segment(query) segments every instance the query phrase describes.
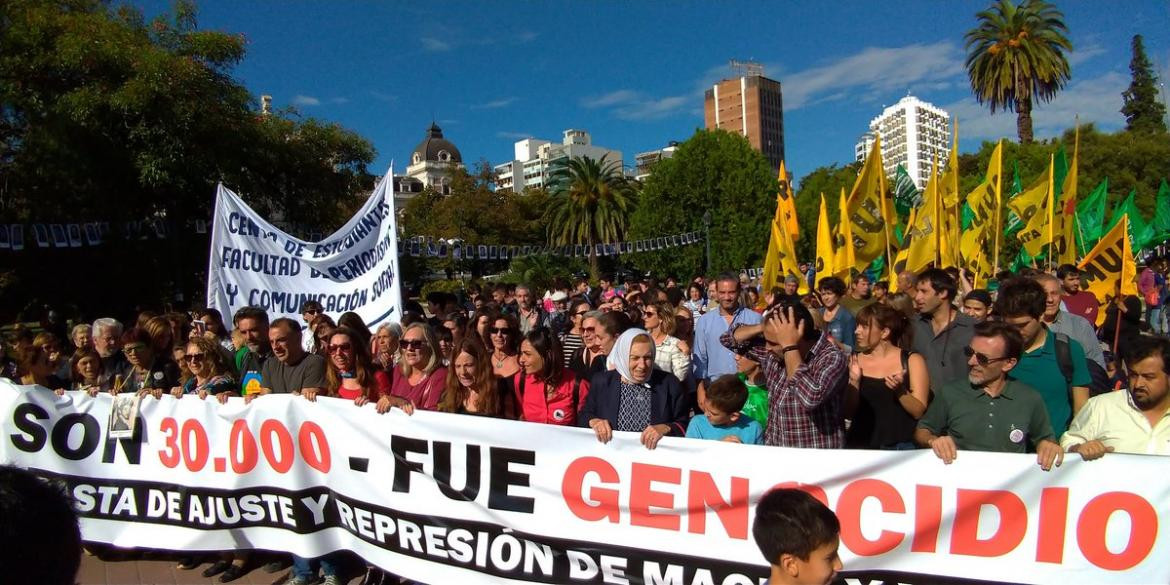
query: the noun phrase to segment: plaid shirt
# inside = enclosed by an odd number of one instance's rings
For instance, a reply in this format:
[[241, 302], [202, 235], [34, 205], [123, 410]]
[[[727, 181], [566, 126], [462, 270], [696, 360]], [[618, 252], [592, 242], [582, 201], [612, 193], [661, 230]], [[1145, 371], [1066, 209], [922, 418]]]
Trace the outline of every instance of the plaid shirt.
[[767, 350], [761, 336], [739, 344], [734, 337], [737, 324], [720, 337], [721, 344], [731, 350], [747, 354], [752, 359], [759, 362], [765, 375], [769, 398], [769, 413], [764, 436], [766, 445], [808, 448], [842, 448], [844, 444], [844, 422], [842, 414], [844, 391], [848, 378], [848, 357], [823, 333], [794, 374], [788, 375], [783, 358]]

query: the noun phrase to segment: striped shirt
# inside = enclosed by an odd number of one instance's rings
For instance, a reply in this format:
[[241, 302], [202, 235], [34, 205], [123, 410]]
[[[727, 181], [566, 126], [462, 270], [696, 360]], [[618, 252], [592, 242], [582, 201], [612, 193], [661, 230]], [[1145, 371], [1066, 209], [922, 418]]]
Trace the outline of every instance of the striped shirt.
[[564, 364], [567, 368], [570, 366], [573, 353], [585, 345], [581, 336], [566, 332], [560, 339], [564, 357]]

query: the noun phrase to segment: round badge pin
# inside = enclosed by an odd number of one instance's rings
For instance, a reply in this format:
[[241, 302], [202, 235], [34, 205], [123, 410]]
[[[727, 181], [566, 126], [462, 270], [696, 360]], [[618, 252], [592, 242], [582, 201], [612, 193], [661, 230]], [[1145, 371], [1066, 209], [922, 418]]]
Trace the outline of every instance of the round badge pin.
[[1019, 443], [1023, 441], [1024, 437], [1024, 432], [1020, 429], [1017, 428], [1012, 430], [1009, 434], [1009, 439], [1014, 443]]
[[155, 372], [152, 377], [156, 380], [161, 380], [164, 376], [165, 375], [161, 372]]
[[565, 419], [566, 415], [565, 411], [561, 409], [556, 409], [553, 413], [553, 418], [559, 421]]

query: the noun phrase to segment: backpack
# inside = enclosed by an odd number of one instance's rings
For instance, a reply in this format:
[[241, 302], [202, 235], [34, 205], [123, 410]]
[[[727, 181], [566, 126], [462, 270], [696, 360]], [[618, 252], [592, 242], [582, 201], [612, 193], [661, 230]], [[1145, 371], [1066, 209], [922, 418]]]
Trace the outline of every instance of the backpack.
[[[1054, 333], [1054, 346], [1056, 361], [1061, 372], [1066, 381], [1066, 386], [1071, 393], [1073, 373], [1074, 370], [1069, 342], [1070, 338], [1065, 333]], [[1107, 373], [1104, 368], [1092, 360], [1085, 358], [1087, 368], [1090, 374], [1091, 380], [1089, 387], [1091, 397], [1111, 390]]]

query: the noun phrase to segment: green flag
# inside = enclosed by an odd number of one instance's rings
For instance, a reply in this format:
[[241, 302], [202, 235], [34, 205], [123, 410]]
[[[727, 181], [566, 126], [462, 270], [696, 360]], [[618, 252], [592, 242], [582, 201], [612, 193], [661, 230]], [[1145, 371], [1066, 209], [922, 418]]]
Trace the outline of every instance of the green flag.
[[962, 230], [966, 231], [974, 218], [974, 214], [968, 203], [964, 202], [961, 208], [961, 224]]
[[1061, 144], [1054, 156], [1053, 167], [1053, 179], [1055, 194], [1057, 201], [1062, 193], [1063, 185], [1069, 169], [1069, 164], [1063, 143]]
[[1129, 237], [1134, 252], [1141, 251], [1155, 236], [1153, 227], [1143, 218], [1134, 200], [1136, 193], [1136, 187], [1115, 209], [1106, 231], [1113, 228], [1121, 219], [1123, 215], [1128, 216]]
[[1157, 238], [1161, 241], [1170, 238], [1170, 185], [1168, 185], [1166, 179], [1162, 179], [1156, 199], [1155, 212], [1152, 225]]
[[1108, 179], [1106, 176], [1087, 198], [1078, 203], [1076, 210], [1078, 250], [1080, 258], [1085, 256], [1101, 238], [1104, 234], [1105, 209], [1107, 200]]
[[[1017, 232], [1024, 227], [1024, 224], [1015, 212], [1009, 206], [1007, 220], [1005, 226], [1005, 236], [1012, 236]], [[1021, 179], [1019, 174], [1018, 161], [1013, 161], [1013, 179], [1009, 189], [1008, 199], [1010, 200], [1018, 195], [1024, 190]]]
[[896, 213], [900, 217], [908, 217], [910, 210], [921, 205], [921, 195], [915, 186], [914, 181], [900, 163], [896, 169], [893, 190], [893, 195]]

